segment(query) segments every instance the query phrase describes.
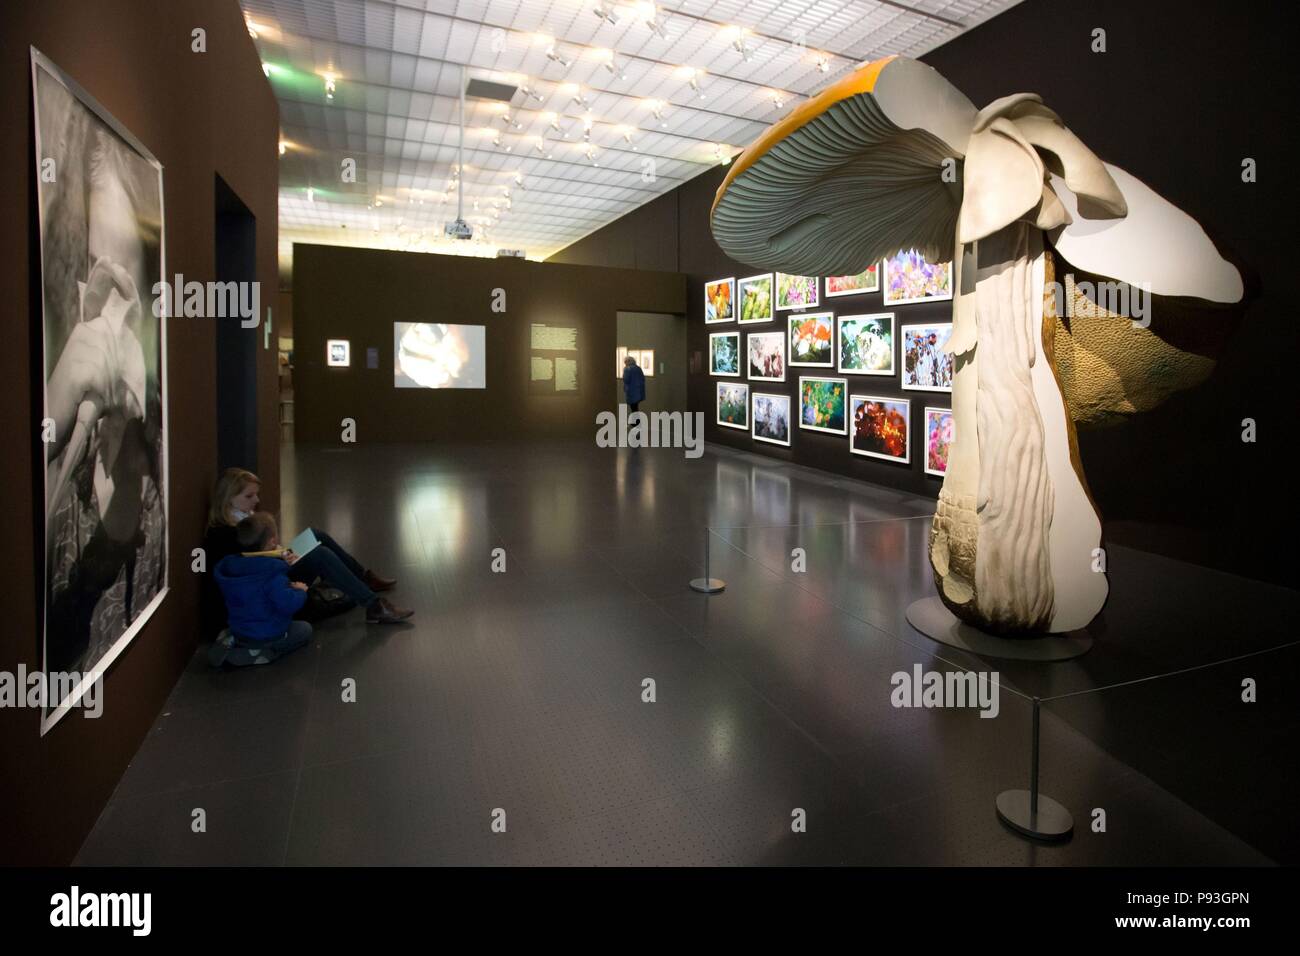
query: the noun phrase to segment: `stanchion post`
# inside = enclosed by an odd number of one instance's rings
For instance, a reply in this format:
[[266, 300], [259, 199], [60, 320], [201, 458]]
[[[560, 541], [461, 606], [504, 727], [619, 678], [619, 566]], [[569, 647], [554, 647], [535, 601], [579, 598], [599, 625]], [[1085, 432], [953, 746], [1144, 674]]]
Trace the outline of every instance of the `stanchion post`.
[[704, 530], [704, 577], [692, 579], [688, 585], [695, 591], [708, 594], [718, 593], [725, 589], [725, 581], [710, 577], [710, 543], [711, 529], [706, 526]]
[[1002, 822], [1019, 835], [1046, 841], [1061, 841], [1069, 838], [1073, 830], [1073, 819], [1068, 810], [1055, 800], [1039, 792], [1040, 724], [1040, 698], [1035, 696], [1032, 700], [1031, 758], [1030, 790], [1015, 789], [1004, 791], [997, 796], [995, 803], [997, 815]]

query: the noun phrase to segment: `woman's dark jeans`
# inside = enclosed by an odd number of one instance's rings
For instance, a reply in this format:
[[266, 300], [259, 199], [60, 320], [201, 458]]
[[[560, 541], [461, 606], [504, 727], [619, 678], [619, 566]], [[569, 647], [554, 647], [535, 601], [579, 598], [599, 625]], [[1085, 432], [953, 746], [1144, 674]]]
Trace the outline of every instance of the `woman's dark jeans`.
[[289, 579], [310, 585], [318, 576], [327, 584], [342, 591], [359, 606], [367, 609], [378, 597], [363, 581], [365, 569], [329, 535], [317, 528], [311, 528], [319, 542], [318, 546], [295, 562], [289, 569]]

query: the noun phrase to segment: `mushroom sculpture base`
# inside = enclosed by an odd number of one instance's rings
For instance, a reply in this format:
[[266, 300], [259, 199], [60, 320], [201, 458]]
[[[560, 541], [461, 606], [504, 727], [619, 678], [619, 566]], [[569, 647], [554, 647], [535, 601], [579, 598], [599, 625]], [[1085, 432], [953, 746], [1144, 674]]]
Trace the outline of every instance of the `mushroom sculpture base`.
[[934, 641], [986, 658], [1029, 661], [1046, 663], [1075, 659], [1087, 653], [1093, 647], [1093, 638], [1083, 630], [1062, 634], [1041, 634], [1024, 637], [1003, 637], [985, 632], [961, 621], [947, 609], [937, 596], [915, 601], [906, 611], [906, 619], [913, 629]]

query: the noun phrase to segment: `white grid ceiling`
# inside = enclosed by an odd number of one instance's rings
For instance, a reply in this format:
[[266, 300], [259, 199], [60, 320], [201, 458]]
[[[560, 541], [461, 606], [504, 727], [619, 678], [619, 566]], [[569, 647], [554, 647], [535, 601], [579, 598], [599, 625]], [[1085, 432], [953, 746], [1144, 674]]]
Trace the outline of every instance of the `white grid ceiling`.
[[[1019, 0], [686, 0], [663, 4], [602, 0], [240, 0], [280, 104], [285, 151], [281, 158], [280, 225], [282, 260], [294, 240], [494, 256], [498, 248], [525, 249], [530, 258], [543, 258], [736, 153], [785, 112], [861, 64], [888, 54], [921, 55]], [[527, 85], [537, 97], [517, 93], [509, 106], [472, 98], [466, 101], [463, 173], [456, 179], [458, 100], [463, 77]], [[448, 243], [442, 225], [456, 216], [458, 191], [477, 236], [473, 242]], [[342, 161], [356, 162], [356, 182], [341, 182]], [[616, 26], [594, 13], [598, 6], [615, 12]], [[336, 76], [333, 100], [326, 97], [325, 74]], [[653, 18], [667, 37], [649, 28]]]

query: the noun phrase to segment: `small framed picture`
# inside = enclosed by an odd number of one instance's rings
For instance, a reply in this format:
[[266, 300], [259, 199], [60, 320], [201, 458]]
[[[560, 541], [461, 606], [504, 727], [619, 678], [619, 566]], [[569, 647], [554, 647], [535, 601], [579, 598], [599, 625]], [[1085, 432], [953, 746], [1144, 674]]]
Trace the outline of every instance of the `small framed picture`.
[[770, 321], [774, 318], [774, 289], [773, 274], [769, 273], [739, 279], [737, 285], [737, 293], [739, 305], [739, 324], [746, 324]]
[[331, 367], [350, 367], [350, 341], [341, 339], [329, 339], [327, 343], [327, 365]]
[[940, 323], [927, 325], [903, 325], [901, 330], [902, 346], [902, 389], [951, 393], [954, 373], [954, 356], [943, 349], [952, 333], [952, 323]]
[[748, 364], [747, 377], [752, 380], [785, 382], [786, 348], [786, 334], [779, 331], [772, 332], [750, 333], [747, 337], [748, 341], [747, 346]]
[[868, 293], [879, 291], [879, 263], [873, 263], [864, 271], [855, 275], [833, 276], [826, 277], [826, 294], [827, 298]]
[[895, 305], [952, 299], [952, 262], [930, 263], [913, 249], [884, 260], [884, 305]]
[[894, 343], [895, 322], [893, 312], [878, 314], [840, 316], [838, 320], [838, 373], [891, 376], [895, 374]]
[[846, 404], [847, 400], [847, 379], [801, 376], [799, 380], [800, 410], [800, 428], [840, 435], [847, 434]]
[[797, 310], [815, 308], [819, 305], [819, 279], [815, 277], [775, 273], [776, 287], [776, 310]]
[[788, 316], [789, 362], [790, 366], [807, 366], [833, 368], [835, 364], [835, 320], [832, 312], [792, 314]]
[[851, 418], [850, 437], [850, 452], [854, 454], [907, 464], [910, 460], [910, 400], [876, 396], [852, 395], [850, 401]]
[[953, 416], [951, 409], [934, 407], [925, 407], [925, 430], [924, 435], [925, 473], [938, 476], [945, 476], [950, 452], [954, 436]]
[[754, 440], [789, 447], [791, 443], [790, 428], [790, 419], [791, 399], [789, 395], [782, 394], [754, 393], [752, 397], [751, 436]]
[[710, 374], [716, 376], [740, 377], [740, 332], [711, 333], [709, 337]]
[[639, 364], [642, 369], [645, 377], [654, 377], [655, 352], [651, 349], [647, 349], [640, 352]]
[[705, 283], [705, 324], [729, 322], [735, 319], [735, 279], [730, 277], [710, 281]]
[[716, 423], [721, 426], [749, 431], [749, 420], [750, 390], [748, 385], [743, 383], [721, 383], [716, 383]]

